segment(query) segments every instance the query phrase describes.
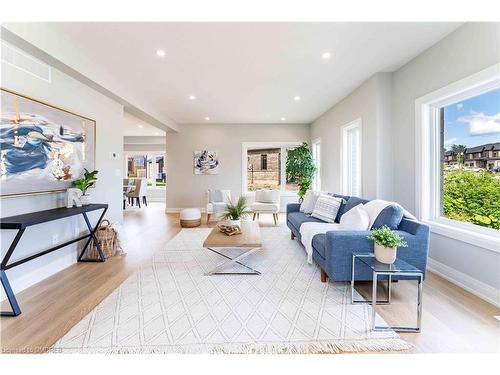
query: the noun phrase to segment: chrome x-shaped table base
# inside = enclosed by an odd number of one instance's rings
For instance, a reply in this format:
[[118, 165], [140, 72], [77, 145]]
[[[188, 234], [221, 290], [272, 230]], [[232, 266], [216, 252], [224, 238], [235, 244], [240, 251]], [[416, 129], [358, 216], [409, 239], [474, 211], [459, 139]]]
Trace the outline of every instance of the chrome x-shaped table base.
[[[246, 251], [238, 256], [234, 258], [230, 258], [230, 257], [212, 248], [207, 247], [207, 249], [227, 259], [227, 261], [219, 265], [210, 271], [204, 274], [207, 276], [212, 275], [258, 275], [262, 274], [258, 271], [240, 262], [240, 261], [261, 248], [251, 248]], [[220, 271], [235, 263], [244, 267], [250, 270], [249, 272], [222, 272]]]

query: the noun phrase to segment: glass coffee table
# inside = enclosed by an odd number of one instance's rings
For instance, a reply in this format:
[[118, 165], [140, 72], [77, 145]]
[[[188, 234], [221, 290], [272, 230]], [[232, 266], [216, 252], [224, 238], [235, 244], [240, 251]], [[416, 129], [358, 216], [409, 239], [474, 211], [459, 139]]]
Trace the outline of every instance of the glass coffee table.
[[[372, 330], [377, 331], [382, 331], [393, 330], [397, 332], [420, 332], [421, 328], [422, 300], [422, 293], [423, 275], [422, 271], [402, 260], [398, 259], [392, 264], [385, 264], [376, 260], [373, 253], [360, 253], [352, 253], [351, 299], [351, 304], [358, 304], [365, 303], [372, 304]], [[417, 323], [416, 327], [395, 326], [377, 326], [375, 321], [377, 304], [390, 304], [391, 300], [392, 276], [407, 276], [414, 277], [417, 281], [418, 292], [417, 301]], [[355, 274], [356, 261], [361, 262], [372, 270], [373, 274], [372, 300], [354, 300], [355, 284], [354, 276]], [[377, 286], [379, 276], [388, 276], [387, 296], [387, 300], [377, 300]]]

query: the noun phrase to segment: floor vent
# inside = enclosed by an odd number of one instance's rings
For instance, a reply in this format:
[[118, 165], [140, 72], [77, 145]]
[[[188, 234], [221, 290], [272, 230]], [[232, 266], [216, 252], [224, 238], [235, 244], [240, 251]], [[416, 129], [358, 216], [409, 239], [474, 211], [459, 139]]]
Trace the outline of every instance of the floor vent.
[[1, 58], [2, 62], [4, 62], [45, 81], [51, 82], [51, 67], [30, 55], [10, 45], [3, 41], [2, 40], [1, 49]]

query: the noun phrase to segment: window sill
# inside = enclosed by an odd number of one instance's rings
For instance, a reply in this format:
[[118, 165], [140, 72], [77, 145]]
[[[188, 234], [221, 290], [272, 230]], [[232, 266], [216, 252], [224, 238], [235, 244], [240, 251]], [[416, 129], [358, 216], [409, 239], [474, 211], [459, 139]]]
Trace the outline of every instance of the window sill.
[[431, 232], [460, 241], [464, 242], [486, 249], [499, 253], [500, 253], [500, 232], [493, 229], [479, 227], [473, 224], [457, 222], [457, 221], [444, 218], [435, 218], [437, 219], [423, 221], [430, 226]]

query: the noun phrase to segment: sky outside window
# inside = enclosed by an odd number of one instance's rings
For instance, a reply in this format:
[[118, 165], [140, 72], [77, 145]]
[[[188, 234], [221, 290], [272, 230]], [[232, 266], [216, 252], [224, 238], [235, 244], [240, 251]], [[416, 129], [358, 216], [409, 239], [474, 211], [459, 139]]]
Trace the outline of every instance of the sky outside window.
[[451, 145], [456, 144], [460, 144], [472, 147], [490, 143], [500, 142], [500, 89], [496, 89], [457, 103], [449, 105], [444, 108], [444, 146], [448, 151]]

